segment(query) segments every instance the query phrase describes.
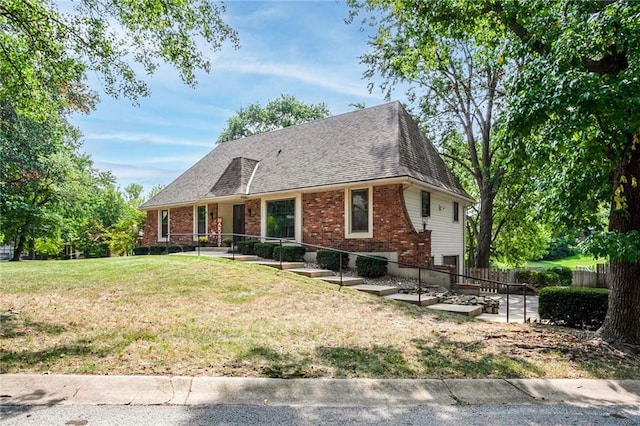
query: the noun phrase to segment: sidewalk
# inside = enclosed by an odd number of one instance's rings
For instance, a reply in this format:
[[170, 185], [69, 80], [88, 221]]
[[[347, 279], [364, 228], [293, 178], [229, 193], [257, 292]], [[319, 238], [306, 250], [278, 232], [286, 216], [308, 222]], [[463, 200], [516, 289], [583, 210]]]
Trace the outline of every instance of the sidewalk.
[[74, 404], [97, 405], [240, 405], [364, 407], [369, 406], [402, 406], [476, 404], [564, 404], [581, 406], [640, 405], [640, 380], [544, 379], [461, 379], [430, 380], [318, 379], [278, 379], [210, 377], [51, 375], [18, 374], [0, 375], [0, 405], [70, 405]]

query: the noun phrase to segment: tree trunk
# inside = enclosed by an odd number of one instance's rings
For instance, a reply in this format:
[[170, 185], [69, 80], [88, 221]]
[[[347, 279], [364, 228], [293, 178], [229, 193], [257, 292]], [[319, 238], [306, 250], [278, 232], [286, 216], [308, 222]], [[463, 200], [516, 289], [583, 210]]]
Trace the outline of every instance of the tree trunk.
[[[610, 290], [607, 314], [599, 333], [603, 340], [612, 343], [621, 343], [640, 347], [640, 261], [630, 263], [615, 259], [611, 259]], [[622, 181], [623, 192], [627, 206], [625, 210], [615, 210], [610, 218], [609, 230], [624, 233], [635, 231], [640, 231], [640, 149], [631, 149], [627, 157], [623, 158], [614, 176], [614, 193], [620, 184], [622, 176], [626, 177], [626, 182]], [[630, 146], [633, 146], [633, 136], [629, 135]], [[615, 202], [611, 208], [615, 209]], [[633, 178], [638, 179], [634, 183]]]
[[22, 232], [18, 238], [17, 244], [14, 247], [14, 252], [11, 261], [20, 261], [20, 257], [25, 245], [26, 241], [26, 237], [24, 236], [24, 232]]
[[491, 245], [492, 241], [493, 215], [493, 210], [494, 198], [490, 195], [481, 195], [481, 207], [479, 217], [479, 228], [475, 267], [480, 268], [489, 268], [490, 264]]

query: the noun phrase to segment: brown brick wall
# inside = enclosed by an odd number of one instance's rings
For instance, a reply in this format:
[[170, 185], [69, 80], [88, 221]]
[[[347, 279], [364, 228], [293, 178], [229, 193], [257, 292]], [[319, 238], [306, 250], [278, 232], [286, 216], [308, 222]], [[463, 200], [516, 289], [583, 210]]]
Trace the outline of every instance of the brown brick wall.
[[145, 246], [157, 244], [158, 240], [158, 210], [150, 210], [146, 212], [146, 219], [143, 237], [141, 241], [141, 245]]
[[329, 191], [303, 195], [303, 242], [312, 244], [337, 248], [349, 251], [366, 252], [397, 252], [399, 261], [408, 264], [426, 266], [430, 263], [431, 252], [430, 231], [416, 232], [413, 228], [405, 205], [402, 185], [386, 185], [373, 188], [373, 238], [345, 238], [344, 198], [345, 190]]
[[[261, 235], [261, 199], [252, 199], [250, 200], [246, 200], [244, 209], [245, 213], [245, 234], [250, 235]], [[249, 216], [249, 211], [251, 211], [251, 216]]]

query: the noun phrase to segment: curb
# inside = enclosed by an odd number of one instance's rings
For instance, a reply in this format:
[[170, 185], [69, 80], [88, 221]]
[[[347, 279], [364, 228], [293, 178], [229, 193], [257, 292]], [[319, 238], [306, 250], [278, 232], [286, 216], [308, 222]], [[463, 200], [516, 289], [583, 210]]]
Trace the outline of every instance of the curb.
[[286, 379], [166, 376], [113, 376], [6, 374], [0, 376], [0, 405], [181, 405], [185, 406], [204, 405], [336, 406], [383, 406], [527, 404], [562, 404], [582, 406], [625, 405], [640, 406], [640, 380], [546, 379], [393, 379], [386, 380], [366, 379]]

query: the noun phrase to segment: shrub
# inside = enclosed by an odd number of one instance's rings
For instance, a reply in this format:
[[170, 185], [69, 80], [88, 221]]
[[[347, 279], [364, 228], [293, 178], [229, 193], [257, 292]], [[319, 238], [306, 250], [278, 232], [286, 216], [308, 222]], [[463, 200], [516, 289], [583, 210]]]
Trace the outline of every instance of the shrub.
[[609, 291], [607, 289], [572, 287], [548, 287], [541, 290], [539, 294], [539, 307], [538, 311], [541, 319], [547, 319], [556, 324], [576, 328], [580, 328], [592, 330], [598, 329], [602, 325], [607, 311]]
[[[316, 261], [321, 268], [327, 269], [335, 271], [340, 271], [340, 264], [341, 252], [333, 251], [331, 250], [321, 249], [316, 252]], [[342, 253], [342, 269], [347, 269], [349, 262], [349, 253]]]
[[184, 252], [195, 251], [196, 247], [195, 245], [191, 244], [184, 244], [186, 245], [182, 245], [182, 251]]
[[527, 269], [516, 271], [516, 280], [521, 283], [526, 283], [535, 288], [539, 289], [550, 286], [555, 286], [560, 285], [560, 278], [558, 274], [550, 270], [539, 272], [535, 270]]
[[387, 274], [387, 265], [388, 263], [386, 258], [381, 256], [358, 256], [356, 259], [356, 270], [358, 275], [364, 277], [369, 278], [373, 278], [383, 276]]
[[256, 255], [262, 258], [267, 259], [273, 259], [273, 252], [274, 248], [278, 246], [278, 244], [272, 243], [263, 243], [259, 242], [254, 245], [254, 250]]
[[240, 241], [235, 245], [237, 245], [237, 249], [240, 254], [247, 255], [254, 255], [255, 253], [254, 246], [259, 242], [254, 240], [249, 240], [247, 241]]
[[167, 252], [167, 246], [161, 245], [153, 245], [149, 247], [149, 254], [153, 255], [157, 255], [166, 254]]
[[555, 239], [550, 242], [547, 250], [547, 254], [541, 259], [546, 260], [554, 260], [561, 259], [572, 256], [578, 254], [577, 250], [571, 244], [575, 244], [575, 240], [570, 239], [569, 237], [564, 236]]
[[167, 252], [170, 253], [175, 253], [182, 252], [182, 248], [180, 246], [176, 245], [169, 245], [167, 248]]
[[559, 279], [559, 285], [564, 286], [571, 286], [573, 282], [573, 273], [571, 269], [567, 267], [560, 266], [556, 266], [548, 270], [558, 275]]
[[135, 247], [133, 250], [134, 255], [148, 255], [149, 253], [149, 247], [143, 246], [139, 246], [141, 247]]
[[279, 245], [273, 248], [273, 260], [280, 260], [280, 253], [282, 253], [282, 261], [289, 262], [304, 261], [304, 255], [306, 251], [304, 247], [295, 245], [287, 245], [279, 246]]

